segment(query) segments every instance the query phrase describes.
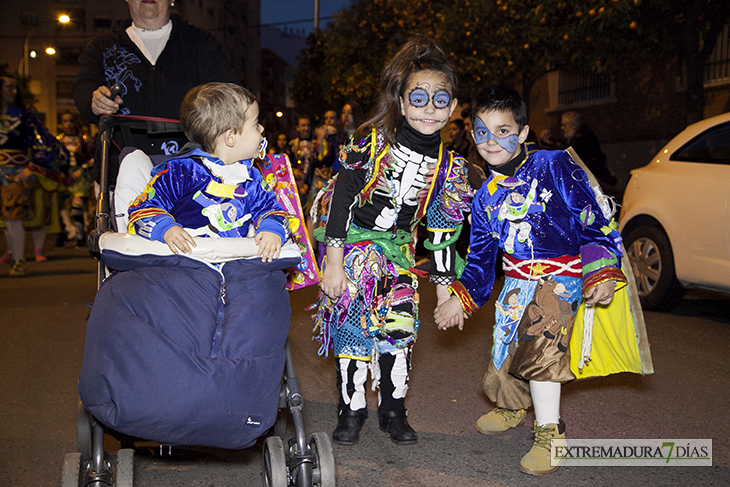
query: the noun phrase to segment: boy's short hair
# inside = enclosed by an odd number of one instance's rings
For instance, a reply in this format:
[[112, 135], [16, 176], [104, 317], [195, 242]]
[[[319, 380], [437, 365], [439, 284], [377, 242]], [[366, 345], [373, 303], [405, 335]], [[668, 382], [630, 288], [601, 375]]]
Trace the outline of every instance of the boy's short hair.
[[484, 90], [472, 101], [470, 109], [472, 123], [473, 125], [479, 113], [483, 111], [498, 111], [509, 112], [513, 117], [518, 126], [520, 131], [529, 123], [529, 117], [526, 104], [516, 90], [511, 87], [504, 85], [496, 85], [488, 87]]
[[190, 90], [186, 95], [181, 105], [180, 114], [180, 121], [184, 132], [190, 141], [199, 144], [205, 152], [212, 153], [216, 148], [216, 139], [231, 128], [235, 133], [240, 133], [247, 118], [247, 112], [252, 103], [256, 101], [255, 96], [247, 89], [235, 84], [215, 82], [198, 86]]

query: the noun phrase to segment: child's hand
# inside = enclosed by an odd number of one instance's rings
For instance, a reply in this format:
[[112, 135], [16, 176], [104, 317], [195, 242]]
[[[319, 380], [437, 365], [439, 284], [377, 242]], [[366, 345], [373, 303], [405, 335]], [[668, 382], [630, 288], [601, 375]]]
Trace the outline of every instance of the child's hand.
[[585, 294], [586, 306], [593, 306], [597, 304], [606, 305], [610, 304], [614, 295], [615, 283], [614, 281], [606, 281], [587, 290]]
[[332, 299], [338, 299], [347, 289], [347, 277], [343, 266], [332, 263], [325, 266], [320, 284], [320, 288], [322, 292]]
[[464, 320], [468, 318], [462, 309], [461, 304], [456, 296], [452, 296], [445, 302], [437, 306], [434, 311], [434, 318], [439, 329], [444, 330], [454, 326], [458, 326], [459, 330], [463, 330]]
[[167, 230], [164, 235], [163, 238], [165, 242], [173, 253], [178, 255], [180, 250], [181, 251], [186, 254], [190, 254], [192, 251], [192, 247], [196, 247], [196, 244], [192, 236], [183, 229], [176, 225]]
[[255, 242], [258, 246], [257, 257], [261, 257], [262, 262], [272, 262], [273, 258], [278, 258], [280, 254], [281, 244], [281, 237], [273, 232], [261, 231], [255, 235]]
[[442, 285], [436, 285], [437, 303], [437, 307], [447, 301], [451, 296], [449, 291], [448, 286]]

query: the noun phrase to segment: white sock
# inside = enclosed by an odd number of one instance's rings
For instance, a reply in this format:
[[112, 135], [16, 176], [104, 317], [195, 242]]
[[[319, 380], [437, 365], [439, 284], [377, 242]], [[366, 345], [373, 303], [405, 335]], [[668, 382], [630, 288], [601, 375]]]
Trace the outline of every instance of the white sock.
[[543, 426], [547, 424], [558, 424], [560, 419], [560, 404], [561, 382], [539, 381], [532, 380], [529, 382], [532, 399], [534, 405], [536, 421], [538, 426]]

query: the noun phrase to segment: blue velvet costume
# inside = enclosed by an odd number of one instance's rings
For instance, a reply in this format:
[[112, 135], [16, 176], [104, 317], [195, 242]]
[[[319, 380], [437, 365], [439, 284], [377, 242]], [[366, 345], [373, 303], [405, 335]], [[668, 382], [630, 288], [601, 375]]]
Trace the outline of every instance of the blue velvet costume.
[[[464, 310], [470, 314], [488, 301], [494, 285], [498, 250], [504, 251], [505, 283], [497, 303], [496, 322], [492, 355], [494, 368], [506, 376], [507, 372], [524, 380], [568, 380], [574, 377], [569, 370], [569, 354], [565, 353], [566, 343], [570, 338], [573, 316], [586, 290], [605, 281], [613, 280], [621, 285], [627, 281], [622, 273], [620, 259], [623, 252], [620, 235], [604, 214], [583, 170], [563, 151], [534, 151], [528, 142], [521, 162], [513, 176], [504, 176], [493, 169], [488, 179], [475, 195], [472, 210], [470, 249], [463, 275], [449, 288], [459, 299]], [[506, 404], [488, 391], [485, 380], [485, 392], [502, 407], [518, 409], [530, 404]], [[541, 289], [552, 301], [552, 311], [546, 311], [551, 305], [538, 302]]]
[[175, 225], [183, 227], [194, 236], [231, 237], [246, 237], [252, 224], [256, 232], [269, 231], [279, 235], [284, 243], [291, 233], [286, 213], [276, 198], [275, 194], [256, 168], [252, 167], [252, 159], [226, 166], [222, 161], [198, 149], [169, 160], [153, 168], [152, 179], [143, 192], [130, 206], [129, 231], [153, 240], [164, 241], [163, 236], [168, 229]]

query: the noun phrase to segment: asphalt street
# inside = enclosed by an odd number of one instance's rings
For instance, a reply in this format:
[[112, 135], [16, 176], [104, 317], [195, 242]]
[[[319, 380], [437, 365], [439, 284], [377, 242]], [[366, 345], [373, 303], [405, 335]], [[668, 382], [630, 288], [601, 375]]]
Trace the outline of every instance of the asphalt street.
[[[730, 297], [692, 290], [680, 306], [668, 313], [645, 312], [656, 374], [648, 376], [624, 374], [565, 384], [561, 409], [569, 438], [634, 438], [713, 439], [713, 467], [563, 467], [550, 477], [538, 478], [519, 473], [519, 460], [531, 445], [532, 411], [522, 427], [498, 436], [485, 436], [474, 430], [475, 419], [493, 407], [481, 392], [481, 379], [489, 359], [493, 306], [490, 302], [467, 321], [465, 330], [438, 331], [433, 321], [434, 287], [421, 281], [421, 321], [407, 401], [411, 423], [421, 439], [416, 446], [396, 446], [377, 428], [375, 392], [368, 393], [370, 416], [364, 426], [360, 443], [352, 447], [334, 446], [337, 486], [451, 487], [554, 486], [711, 486], [730, 485], [730, 422], [727, 417], [730, 386], [727, 357], [730, 346]], [[0, 265], [0, 486], [58, 486], [64, 456], [76, 449], [76, 383], [82, 360], [86, 318], [96, 289], [96, 264], [82, 249], [49, 249], [49, 263], [29, 263], [29, 278], [7, 278], [8, 264]], [[194, 486], [261, 486], [261, 441], [254, 447], [242, 451], [172, 447], [172, 456], [160, 456], [157, 444], [140, 444], [135, 453], [135, 485], [139, 487]], [[318, 342], [312, 341], [312, 323], [305, 308], [316, 300], [315, 288], [291, 292], [292, 319], [289, 338], [305, 401], [304, 419], [308, 433], [322, 431], [330, 435], [336, 421], [336, 397], [333, 360], [318, 357]], [[109, 436], [106, 449], [113, 457], [120, 444]]]

